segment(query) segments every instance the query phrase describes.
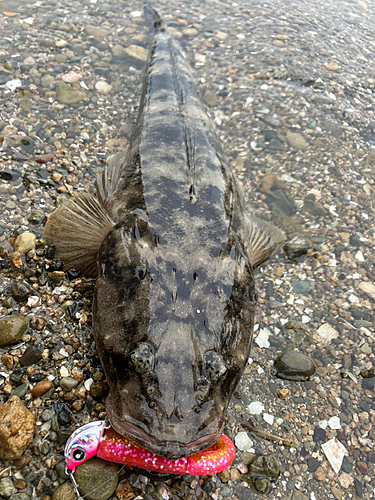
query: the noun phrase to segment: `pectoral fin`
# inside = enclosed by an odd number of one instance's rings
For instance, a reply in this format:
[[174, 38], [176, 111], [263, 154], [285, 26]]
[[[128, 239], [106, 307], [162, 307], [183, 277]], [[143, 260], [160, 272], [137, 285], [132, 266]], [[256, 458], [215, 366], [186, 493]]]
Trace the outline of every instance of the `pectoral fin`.
[[254, 269], [267, 260], [275, 251], [279, 249], [281, 245], [285, 240], [285, 234], [271, 223], [261, 220], [254, 216], [246, 218], [246, 230], [245, 243], [247, 251], [251, 264]]
[[105, 237], [114, 225], [114, 223], [110, 218], [105, 210], [93, 196], [87, 193], [82, 193], [71, 198], [63, 205], [50, 215], [44, 230], [44, 238], [48, 245], [54, 244], [56, 248], [55, 257], [63, 261], [65, 269], [75, 269], [81, 271], [86, 277], [96, 277], [97, 273], [97, 254]]
[[111, 196], [118, 180], [122, 165], [123, 165], [128, 150], [128, 146], [126, 148], [111, 156], [107, 160], [106, 165], [102, 172], [97, 175], [96, 182], [96, 194], [100, 204], [102, 205], [104, 209], [108, 210], [108, 203]]

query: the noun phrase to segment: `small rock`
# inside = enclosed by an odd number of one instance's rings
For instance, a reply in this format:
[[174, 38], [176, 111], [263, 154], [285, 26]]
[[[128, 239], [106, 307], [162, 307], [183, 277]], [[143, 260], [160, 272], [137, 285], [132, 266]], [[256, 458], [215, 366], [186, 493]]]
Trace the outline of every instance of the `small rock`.
[[367, 282], [361, 282], [358, 286], [358, 288], [366, 294], [372, 299], [375, 300], [375, 285], [372, 284]]
[[39, 349], [34, 346], [29, 346], [24, 352], [20, 359], [20, 364], [23, 366], [30, 366], [34, 364], [39, 362], [42, 358], [42, 353]]
[[297, 150], [303, 151], [307, 150], [308, 146], [305, 140], [301, 134], [297, 133], [288, 133], [286, 137], [286, 140], [289, 145], [293, 148]]
[[340, 470], [342, 463], [344, 457], [346, 453], [346, 450], [344, 446], [340, 441], [333, 437], [332, 439], [323, 444], [322, 443], [322, 447], [323, 451], [336, 474], [338, 474]]
[[15, 241], [14, 246], [14, 250], [17, 252], [25, 254], [31, 250], [35, 248], [36, 236], [32, 233], [23, 233], [18, 236]]
[[52, 385], [52, 382], [49, 380], [42, 380], [44, 381], [37, 382], [33, 388], [31, 392], [32, 392], [32, 394], [35, 398], [40, 396], [42, 395], [50, 389], [51, 389]]
[[81, 77], [78, 73], [72, 70], [67, 73], [63, 75], [61, 77], [64, 82], [69, 83], [74, 83], [79, 81]]
[[95, 89], [99, 92], [98, 93], [104, 94], [108, 94], [111, 91], [112, 87], [112, 85], [111, 85], [106, 82], [101, 80], [102, 81], [98, 81], [95, 85]]
[[299, 491], [296, 491], [293, 493], [292, 500], [309, 500], [308, 496], [304, 495], [303, 493]]
[[56, 172], [51, 175], [51, 180], [57, 184], [59, 184], [63, 181], [64, 177], [62, 174]]
[[65, 273], [62, 271], [54, 271], [48, 273], [48, 278], [52, 281], [57, 284], [61, 283], [65, 276]]
[[278, 392], [277, 394], [279, 398], [283, 399], [287, 398], [290, 394], [290, 390], [286, 388], [284, 388], [279, 391]]
[[102, 38], [106, 37], [109, 33], [108, 31], [102, 28], [90, 25], [86, 25], [84, 29], [86, 33], [88, 36], [92, 36], [95, 38]]
[[90, 389], [91, 396], [96, 399], [103, 397], [107, 395], [109, 390], [107, 382], [99, 381], [91, 384]]
[[77, 380], [73, 378], [68, 376], [69, 377], [65, 377], [61, 378], [60, 383], [60, 387], [65, 391], [70, 391], [75, 388], [78, 384], [78, 382]]
[[86, 93], [80, 90], [76, 90], [71, 87], [63, 82], [57, 82], [55, 90], [56, 90], [56, 95], [57, 99], [60, 104], [71, 105], [80, 102], [86, 98]]
[[80, 492], [86, 500], [108, 500], [115, 491], [118, 483], [118, 475], [119, 465], [114, 463], [110, 463], [97, 458], [93, 458], [76, 467], [75, 478], [79, 486]]
[[148, 54], [148, 50], [145, 48], [141, 46], [137, 45], [130, 45], [126, 48], [125, 49], [126, 57], [130, 59], [130, 61], [135, 63], [139, 65], [143, 65], [147, 60]]
[[274, 365], [275, 375], [280, 378], [287, 380], [300, 381], [310, 378], [315, 373], [315, 363], [307, 356], [299, 352], [292, 350], [287, 350], [275, 360]]
[[342, 472], [339, 477], [339, 481], [342, 487], [346, 488], [345, 489], [349, 488], [349, 487], [354, 481], [353, 477], [348, 474], [344, 472]]
[[12, 282], [11, 289], [11, 294], [14, 299], [18, 302], [22, 302], [26, 301], [31, 292], [31, 290], [29, 286], [25, 283], [19, 280], [15, 280]]
[[126, 52], [124, 48], [119, 44], [115, 44], [111, 49], [113, 56], [118, 59], [122, 59], [126, 57]]
[[182, 31], [183, 35], [190, 37], [193, 37], [197, 35], [198, 33], [198, 31], [194, 28], [187, 28]]
[[12, 494], [16, 493], [17, 489], [15, 488], [11, 479], [7, 477], [3, 477], [5, 478], [0, 479], [0, 496], [3, 497], [8, 498], [12, 496]]
[[326, 65], [327, 69], [331, 71], [337, 71], [339, 68], [338, 64], [335, 62], [331, 62]]
[[368, 474], [368, 467], [366, 463], [364, 462], [358, 462], [357, 461], [356, 466], [361, 474], [365, 475]]
[[120, 500], [130, 500], [135, 497], [135, 494], [132, 487], [127, 479], [122, 479], [118, 484], [115, 494], [117, 499]]
[[263, 412], [264, 408], [264, 406], [261, 402], [257, 401], [250, 403], [249, 407], [250, 414], [255, 415], [259, 415]]
[[336, 487], [335, 486], [331, 486], [331, 491], [334, 496], [336, 499], [337, 500], [341, 500], [342, 498], [342, 494], [341, 490], [340, 490]]
[[245, 431], [242, 431], [237, 434], [235, 438], [235, 445], [239, 450], [244, 451], [249, 451], [253, 446], [253, 442]]
[[278, 47], [283, 47], [285, 45], [283, 41], [279, 40], [275, 40], [271, 43], [275, 46]]
[[4, 317], [0, 319], [0, 347], [4, 347], [11, 344], [18, 342], [22, 337], [28, 327], [28, 320], [24, 316], [20, 315], [10, 315]]
[[306, 295], [308, 295], [313, 289], [312, 285], [309, 282], [305, 281], [300, 281], [292, 283], [292, 287], [295, 292], [299, 294]]
[[321, 342], [325, 344], [330, 344], [330, 343], [333, 339], [338, 338], [339, 334], [338, 331], [333, 328], [330, 324], [326, 323], [322, 325], [321, 325], [317, 331], [315, 332], [314, 337], [316, 341]]
[[207, 90], [203, 96], [203, 99], [205, 103], [211, 107], [217, 106], [219, 104], [220, 100], [218, 96], [216, 94], [209, 90]]
[[11, 370], [13, 368], [14, 362], [13, 356], [7, 353], [5, 353], [1, 356], [1, 360], [7, 368], [9, 370]]
[[77, 496], [74, 490], [72, 483], [70, 481], [62, 484], [56, 489], [52, 496], [52, 500], [77, 500]]
[[22, 269], [23, 265], [21, 254], [18, 252], [13, 252], [9, 257], [9, 261], [12, 268], [17, 269]]
[[12, 460], [19, 459], [23, 454], [26, 448], [32, 443], [36, 428], [35, 417], [22, 403], [20, 399], [16, 396], [12, 396], [0, 409], [0, 458]]

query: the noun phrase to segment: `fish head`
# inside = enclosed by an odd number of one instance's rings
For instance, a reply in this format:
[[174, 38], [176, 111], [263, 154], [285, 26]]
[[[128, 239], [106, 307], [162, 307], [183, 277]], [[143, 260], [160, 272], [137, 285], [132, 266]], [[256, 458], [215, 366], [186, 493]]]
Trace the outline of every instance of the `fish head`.
[[247, 363], [252, 333], [255, 302], [252, 292], [254, 284], [251, 269], [236, 251], [217, 257], [211, 268], [198, 264], [188, 271], [181, 260], [177, 265], [160, 252], [139, 247], [124, 228], [114, 228], [102, 248], [99, 262], [102, 268], [96, 284], [93, 311], [95, 341], [109, 387], [109, 393], [106, 403], [107, 416], [114, 429], [129, 440], [161, 456], [171, 459], [189, 456], [209, 447], [220, 438], [229, 401]]
[[66, 465], [66, 470], [74, 473], [76, 467], [90, 458], [96, 455], [98, 447], [105, 429], [105, 421], [95, 421], [84, 425], [73, 432], [66, 444], [64, 454]]

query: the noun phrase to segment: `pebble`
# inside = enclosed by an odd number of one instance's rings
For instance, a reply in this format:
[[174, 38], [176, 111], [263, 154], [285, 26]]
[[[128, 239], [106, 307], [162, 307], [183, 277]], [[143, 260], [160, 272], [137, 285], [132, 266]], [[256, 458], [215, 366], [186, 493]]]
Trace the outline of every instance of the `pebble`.
[[322, 449], [334, 471], [338, 474], [340, 470], [344, 457], [346, 453], [346, 450], [343, 444], [336, 438], [332, 438], [332, 439], [322, 444]]
[[17, 252], [25, 254], [29, 252], [31, 250], [35, 248], [36, 238], [34, 234], [26, 232], [19, 235], [17, 237], [14, 244], [14, 248], [15, 252]]
[[297, 351], [288, 349], [278, 357], [276, 359], [274, 363], [274, 373], [279, 378], [295, 381], [300, 381], [308, 379], [315, 373], [315, 363], [306, 355]]
[[295, 292], [302, 295], [307, 295], [311, 292], [313, 288], [311, 284], [309, 282], [305, 281], [298, 281], [293, 283], [292, 282], [292, 287]]
[[56, 91], [56, 95], [57, 99], [60, 104], [70, 105], [75, 104], [80, 102], [86, 98], [86, 93], [80, 90], [76, 90], [68, 85], [62, 82], [57, 82], [55, 87]]
[[22, 366], [30, 366], [39, 362], [42, 358], [42, 353], [39, 349], [34, 346], [28, 346], [21, 357], [19, 361]]
[[237, 434], [235, 438], [235, 445], [239, 450], [244, 451], [249, 451], [251, 450], [253, 446], [253, 442], [249, 437], [247, 433], [248, 432], [242, 431]]
[[141, 46], [137, 45], [129, 45], [129, 46], [125, 48], [125, 51], [126, 55], [130, 60], [130, 61], [134, 63], [143, 65], [147, 60], [148, 54], [148, 50], [145, 48]]
[[15, 280], [12, 282], [11, 289], [11, 294], [14, 299], [18, 302], [25, 302], [30, 294], [31, 294], [31, 290], [28, 284], [19, 280]]
[[36, 398], [42, 395], [48, 391], [52, 386], [52, 382], [49, 380], [43, 380], [41, 381], [36, 383], [32, 390], [32, 395]]
[[327, 69], [331, 71], [337, 71], [339, 68], [338, 64], [335, 62], [331, 62], [326, 65]]
[[13, 396], [0, 407], [0, 458], [12, 460], [19, 459], [23, 454], [27, 447], [32, 443], [36, 429], [35, 416], [25, 407], [17, 396]]
[[9, 261], [11, 266], [15, 269], [22, 269], [23, 265], [21, 254], [18, 252], [13, 252], [9, 257]]
[[211, 107], [217, 106], [219, 104], [220, 100], [218, 96], [214, 93], [208, 90], [204, 93], [203, 98], [204, 102]]
[[0, 318], [0, 347], [2, 347], [18, 342], [26, 331], [29, 325], [28, 321], [25, 317], [21, 315], [15, 314], [16, 315], [11, 315]]
[[88, 36], [91, 36], [95, 38], [105, 38], [109, 33], [108, 31], [102, 28], [91, 25], [86, 25], [84, 29], [84, 30]]
[[375, 285], [372, 284], [368, 282], [361, 282], [358, 286], [359, 289], [366, 294], [372, 299], [375, 300]]
[[250, 403], [249, 407], [250, 414], [255, 415], [259, 415], [263, 412], [264, 408], [264, 406], [261, 402], [258, 401]]
[[118, 484], [119, 478], [117, 473], [120, 465], [104, 461], [97, 458], [93, 458], [76, 467], [75, 478], [79, 486], [80, 491], [83, 497], [87, 500], [108, 500], [115, 491]]
[[11, 479], [7, 477], [5, 477], [0, 479], [0, 496], [7, 498], [11, 497], [13, 493], [17, 493], [17, 489], [15, 488]]
[[65, 377], [60, 379], [60, 387], [65, 391], [70, 391], [75, 388], [78, 384], [78, 381], [75, 379], [71, 377]]
[[72, 483], [68, 481], [59, 486], [54, 492], [52, 496], [52, 500], [77, 500], [77, 496], [74, 490]]
[[317, 340], [315, 341], [321, 342], [327, 345], [331, 343], [332, 340], [338, 338], [339, 334], [337, 330], [333, 328], [330, 324], [326, 323], [322, 325], [321, 325], [318, 330], [317, 329], [313, 337]]
[[98, 81], [95, 85], [96, 90], [100, 93], [103, 94], [107, 94], [111, 92], [112, 86], [106, 82], [101, 80], [102, 81]]
[[135, 495], [132, 487], [127, 479], [123, 479], [118, 483], [115, 494], [117, 499], [120, 500], [130, 500], [135, 497]]
[[301, 134], [297, 133], [288, 133], [286, 136], [286, 140], [289, 145], [293, 148], [300, 151], [304, 151], [308, 149], [308, 146], [304, 138]]

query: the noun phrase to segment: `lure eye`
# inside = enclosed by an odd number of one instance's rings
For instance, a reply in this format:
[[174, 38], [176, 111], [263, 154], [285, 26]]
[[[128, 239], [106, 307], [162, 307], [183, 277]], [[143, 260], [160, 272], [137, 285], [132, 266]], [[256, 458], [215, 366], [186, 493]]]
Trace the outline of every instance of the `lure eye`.
[[148, 343], [140, 342], [136, 348], [131, 352], [130, 356], [130, 360], [135, 372], [141, 374], [152, 371], [154, 367], [154, 350], [152, 346]]
[[76, 462], [80, 462], [84, 460], [86, 455], [85, 451], [81, 448], [75, 448], [72, 453], [72, 457]]
[[204, 358], [204, 364], [203, 373], [207, 380], [214, 382], [218, 381], [218, 379], [224, 375], [227, 369], [224, 362], [223, 357], [218, 353], [214, 351], [206, 351]]

